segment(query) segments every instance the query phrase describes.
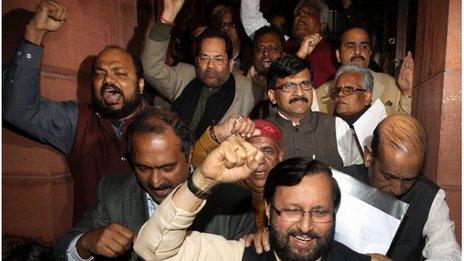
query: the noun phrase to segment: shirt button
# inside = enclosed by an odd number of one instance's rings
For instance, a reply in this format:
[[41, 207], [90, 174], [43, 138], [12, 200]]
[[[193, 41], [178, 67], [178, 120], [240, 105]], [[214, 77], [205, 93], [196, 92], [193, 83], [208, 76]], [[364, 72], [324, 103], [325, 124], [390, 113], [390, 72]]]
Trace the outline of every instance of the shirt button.
[[127, 160], [126, 157], [122, 156], [121, 159], [121, 161], [125, 162]]
[[29, 54], [26, 54], [26, 56], [29, 60], [31, 58], [31, 54], [27, 53]]
[[17, 56], [21, 56], [22, 54], [22, 52], [18, 51], [17, 54]]

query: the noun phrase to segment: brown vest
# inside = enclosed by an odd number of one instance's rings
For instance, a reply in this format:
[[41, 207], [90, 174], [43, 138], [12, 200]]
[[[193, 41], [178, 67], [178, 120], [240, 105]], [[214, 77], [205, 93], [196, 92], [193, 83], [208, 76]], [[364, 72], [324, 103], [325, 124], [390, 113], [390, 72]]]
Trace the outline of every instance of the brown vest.
[[78, 222], [86, 209], [96, 203], [96, 189], [98, 184], [102, 177], [119, 172], [126, 172], [131, 170], [126, 157], [126, 144], [124, 136], [128, 121], [124, 123], [124, 129], [121, 142], [117, 137], [110, 121], [101, 117], [98, 113], [94, 112], [90, 104], [82, 103], [78, 105], [78, 120], [73, 148], [66, 156], [69, 168], [73, 176], [74, 182], [74, 224]]
[[343, 162], [341, 157], [338, 152], [335, 123], [335, 117], [317, 112], [312, 112], [302, 119], [299, 126], [293, 126], [292, 122], [283, 118], [274, 110], [270, 114], [267, 119], [275, 123], [281, 128], [283, 135], [283, 143], [282, 145], [285, 159], [294, 157], [303, 156], [321, 161], [330, 166], [335, 168], [343, 166]]

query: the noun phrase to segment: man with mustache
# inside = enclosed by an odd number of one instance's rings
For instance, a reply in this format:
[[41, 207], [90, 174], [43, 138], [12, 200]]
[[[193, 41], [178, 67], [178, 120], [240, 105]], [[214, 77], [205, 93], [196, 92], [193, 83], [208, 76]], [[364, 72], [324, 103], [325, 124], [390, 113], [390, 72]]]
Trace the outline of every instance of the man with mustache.
[[[375, 72], [371, 70], [370, 71], [374, 78], [374, 87], [372, 93], [372, 101], [380, 99], [384, 105], [388, 115], [400, 113], [407, 114], [411, 114], [411, 101], [414, 71], [414, 60], [410, 51], [404, 59], [397, 81], [388, 74]], [[368, 68], [372, 53], [370, 32], [365, 24], [359, 23], [350, 25], [346, 28], [340, 37], [340, 43], [336, 52], [337, 59], [342, 65], [346, 65], [352, 63], [365, 68]], [[316, 90], [320, 111], [325, 113], [332, 114], [334, 109], [333, 101], [330, 98], [330, 93], [335, 85], [335, 81], [331, 81], [326, 83]]]
[[45, 36], [49, 33], [60, 29], [68, 17], [68, 9], [62, 4], [54, 0], [45, 0], [40, 2], [32, 19], [28, 24], [13, 61], [6, 69], [3, 76], [3, 115], [4, 119], [31, 136], [51, 145], [66, 155], [67, 162], [74, 179], [74, 222], [78, 222], [83, 211], [95, 203], [95, 190], [101, 178], [119, 171], [129, 171], [130, 167], [125, 157], [126, 145], [122, 139], [127, 125], [135, 115], [147, 106], [141, 95], [144, 87], [143, 68], [140, 60], [132, 56], [122, 48], [115, 46], [110, 46], [101, 51], [94, 60], [93, 73], [92, 104], [73, 101], [60, 102], [52, 101], [40, 96], [40, 68], [44, 51], [42, 46]]
[[196, 214], [201, 208], [211, 189], [218, 184], [226, 182], [236, 182], [244, 179], [257, 168], [264, 155], [255, 147], [239, 137], [230, 137], [217, 148], [209, 154], [201, 166], [186, 183], [182, 184], [165, 199], [154, 216], [147, 221], [138, 236], [134, 246], [137, 253], [146, 260], [300, 260], [359, 260], [370, 260], [370, 257], [356, 253], [347, 247], [333, 240], [335, 214], [340, 202], [340, 190], [328, 167], [320, 162], [306, 158], [294, 158], [281, 162], [270, 172], [264, 188], [265, 210], [269, 223], [271, 238], [271, 251], [258, 255], [253, 247], [246, 248], [244, 240], [236, 241], [228, 241], [221, 237], [199, 232], [186, 233], [185, 228], [189, 226]]
[[195, 130], [196, 137], [200, 136], [208, 126], [223, 122], [233, 114], [243, 114], [248, 115], [258, 100], [253, 94], [253, 89], [251, 85], [251, 80], [239, 74], [231, 74], [234, 64], [231, 41], [227, 33], [213, 29], [206, 29], [199, 37], [197, 41], [195, 67], [189, 64], [181, 63], [171, 68], [164, 63], [170, 35], [174, 20], [184, 4], [184, 0], [164, 0], [164, 8], [159, 20], [155, 22], [146, 40], [142, 57], [142, 61], [146, 70], [145, 79], [170, 101], [173, 109], [180, 114], [183, 119], [189, 122], [191, 128]]
[[356, 178], [409, 204], [406, 215], [386, 255], [394, 260], [461, 260], [461, 249], [456, 240], [455, 234], [454, 223], [449, 217], [449, 208], [445, 200], [445, 192], [433, 182], [420, 173], [427, 147], [425, 131], [419, 121], [410, 115], [392, 115], [383, 120], [374, 131], [373, 138], [370, 146], [365, 146], [365, 166], [351, 166], [341, 170]]
[[364, 162], [357, 147], [356, 141], [347, 123], [340, 118], [331, 116], [318, 112], [311, 112], [314, 83], [312, 82], [311, 69], [307, 62], [295, 56], [287, 55], [275, 60], [271, 65], [268, 72], [268, 93], [269, 99], [272, 105], [269, 109], [269, 114], [265, 119], [275, 123], [282, 130], [283, 136], [283, 143], [282, 148], [284, 152], [285, 158], [304, 156], [319, 160], [332, 167], [348, 166], [354, 164], [360, 164]]
[[[112, 258], [117, 257], [121, 260], [136, 260], [137, 256], [132, 249], [132, 244], [140, 228], [149, 217], [158, 211], [157, 207], [175, 187], [186, 180], [191, 172], [190, 158], [194, 141], [192, 132], [176, 113], [163, 109], [149, 108], [134, 118], [127, 131], [128, 148], [130, 155], [133, 171], [120, 173], [103, 178], [97, 190], [97, 204], [88, 210], [81, 221], [58, 240], [54, 246], [54, 258], [60, 260], [76, 260], [106, 257]], [[237, 239], [253, 231], [255, 227], [254, 217], [251, 206], [251, 193], [244, 188], [231, 184], [224, 184], [215, 188], [207, 204], [198, 215], [189, 229], [221, 235], [228, 239]]]
[[[322, 0], [301, 0], [295, 8], [294, 15], [294, 20], [292, 32], [293, 37], [287, 40], [285, 48], [286, 53], [299, 55], [297, 56], [308, 61], [313, 69], [313, 80], [315, 83], [315, 88], [332, 79], [337, 69], [336, 65], [337, 63], [335, 55], [335, 47], [323, 38], [323, 32], [327, 29], [329, 14], [329, 9], [326, 3]], [[246, 32], [251, 37], [256, 30], [263, 26], [269, 25], [269, 23], [263, 16], [260, 10], [259, 0], [241, 0], [241, 18]]]

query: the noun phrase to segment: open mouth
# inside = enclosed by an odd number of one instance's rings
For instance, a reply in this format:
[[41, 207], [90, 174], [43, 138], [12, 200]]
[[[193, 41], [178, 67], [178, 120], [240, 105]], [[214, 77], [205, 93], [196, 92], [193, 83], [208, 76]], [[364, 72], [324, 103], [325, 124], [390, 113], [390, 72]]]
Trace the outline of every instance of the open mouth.
[[268, 68], [269, 68], [271, 64], [271, 60], [269, 59], [265, 59], [261, 61], [262, 66], [267, 69]]
[[118, 103], [122, 96], [121, 94], [122, 94], [121, 90], [117, 87], [112, 85], [106, 85], [101, 91], [101, 95], [103, 100], [106, 105], [113, 105]]

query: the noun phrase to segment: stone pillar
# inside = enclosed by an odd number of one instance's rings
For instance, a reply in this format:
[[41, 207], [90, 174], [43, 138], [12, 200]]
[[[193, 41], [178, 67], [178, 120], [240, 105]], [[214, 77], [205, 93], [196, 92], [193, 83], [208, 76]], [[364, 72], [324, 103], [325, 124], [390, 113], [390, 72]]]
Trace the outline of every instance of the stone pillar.
[[444, 189], [447, 195], [446, 199], [450, 207], [450, 216], [456, 223], [456, 234], [459, 242], [461, 242], [461, 120], [461, 1], [457, 0], [441, 1], [425, 0], [419, 2], [418, 7], [415, 64], [415, 82], [412, 113], [424, 124], [427, 133], [428, 147], [424, 169], [424, 174]]
[[[41, 74], [41, 94], [45, 97], [58, 101], [73, 99], [82, 102], [89, 102], [91, 84], [91, 69], [92, 57], [108, 45], [118, 45], [139, 56], [145, 27], [153, 11], [153, 0], [112, 0], [84, 1], [62, 0], [70, 11], [68, 20], [60, 30], [49, 34], [44, 42], [45, 50]], [[3, 218], [3, 233], [38, 238], [49, 243], [72, 225], [73, 193], [72, 179], [62, 154], [49, 146], [37, 142], [6, 124], [3, 130], [3, 177], [3, 204], [2, 208]], [[3, 1], [3, 66], [12, 57], [19, 39], [39, 0]]]

